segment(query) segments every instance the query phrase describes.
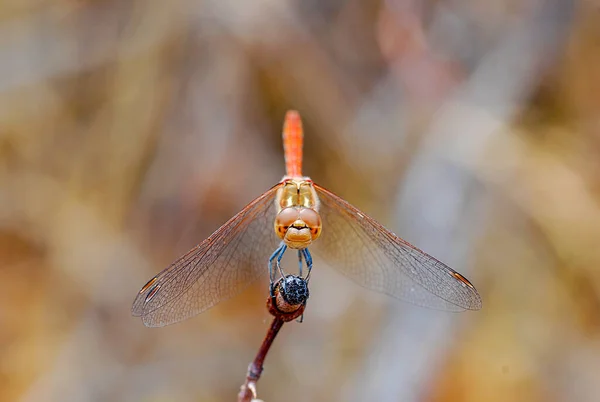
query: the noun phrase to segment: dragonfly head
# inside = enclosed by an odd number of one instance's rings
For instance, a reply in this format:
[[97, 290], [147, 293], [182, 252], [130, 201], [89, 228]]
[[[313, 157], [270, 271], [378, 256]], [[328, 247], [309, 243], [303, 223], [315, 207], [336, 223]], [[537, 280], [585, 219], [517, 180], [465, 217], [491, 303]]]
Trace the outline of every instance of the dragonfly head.
[[301, 207], [289, 207], [283, 209], [277, 214], [274, 225], [277, 235], [285, 242], [288, 247], [295, 249], [300, 249], [305, 248], [320, 236], [322, 226], [320, 216], [314, 209]]

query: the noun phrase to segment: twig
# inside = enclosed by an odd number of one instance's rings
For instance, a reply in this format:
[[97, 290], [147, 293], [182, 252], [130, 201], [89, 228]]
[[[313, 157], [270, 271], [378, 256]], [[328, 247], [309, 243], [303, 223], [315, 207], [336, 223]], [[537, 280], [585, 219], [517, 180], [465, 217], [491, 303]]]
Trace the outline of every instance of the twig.
[[[241, 387], [238, 397], [238, 402], [248, 402], [257, 401], [257, 397], [256, 384], [262, 373], [265, 358], [275, 338], [285, 322], [289, 322], [298, 318], [303, 315], [308, 295], [308, 289], [305, 281], [301, 278], [289, 276], [285, 280], [288, 285], [285, 292], [281, 285], [281, 279], [277, 284], [273, 292], [273, 296], [268, 297], [267, 302], [267, 308], [270, 314], [274, 316], [272, 323], [253, 362], [249, 366], [245, 382]], [[290, 291], [288, 279], [297, 282], [299, 278], [302, 282], [301, 286], [306, 296], [299, 299], [303, 302], [299, 304], [292, 304], [289, 302], [290, 298], [285, 296]], [[295, 293], [298, 290], [294, 289]], [[292, 298], [294, 300], [300, 300]]]

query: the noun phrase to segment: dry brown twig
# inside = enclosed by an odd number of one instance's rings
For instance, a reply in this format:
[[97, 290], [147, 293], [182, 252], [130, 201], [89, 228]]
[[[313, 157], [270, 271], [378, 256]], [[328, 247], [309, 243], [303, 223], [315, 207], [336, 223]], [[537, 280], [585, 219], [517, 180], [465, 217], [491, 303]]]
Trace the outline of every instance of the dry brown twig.
[[271, 295], [267, 298], [267, 308], [270, 314], [274, 316], [272, 323], [255, 358], [248, 368], [245, 382], [241, 387], [238, 397], [238, 402], [259, 402], [257, 395], [256, 384], [262, 373], [265, 358], [275, 338], [285, 322], [291, 321], [301, 317], [304, 312], [307, 300], [309, 295], [307, 283], [303, 278], [291, 275], [281, 279], [275, 285]]

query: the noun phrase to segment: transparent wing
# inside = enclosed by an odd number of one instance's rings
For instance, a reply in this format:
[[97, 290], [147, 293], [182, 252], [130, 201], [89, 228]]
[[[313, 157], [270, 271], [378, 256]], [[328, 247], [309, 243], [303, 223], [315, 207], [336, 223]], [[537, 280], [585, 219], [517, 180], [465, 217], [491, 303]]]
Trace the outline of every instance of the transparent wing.
[[331, 192], [315, 184], [314, 186], [319, 197], [323, 231], [321, 236], [312, 247], [316, 255], [320, 255], [329, 264], [362, 286], [418, 305], [435, 309], [453, 311], [476, 310], [481, 308], [481, 298], [471, 283], [459, 273], [393, 234], [376, 221]]
[[132, 306], [132, 315], [141, 316], [145, 326], [163, 326], [180, 321], [200, 313], [220, 302], [237, 294], [262, 274], [266, 274], [268, 259], [279, 243], [273, 227], [276, 212], [274, 199], [280, 183], [253, 201], [200, 244], [178, 259], [147, 283], [139, 292]]

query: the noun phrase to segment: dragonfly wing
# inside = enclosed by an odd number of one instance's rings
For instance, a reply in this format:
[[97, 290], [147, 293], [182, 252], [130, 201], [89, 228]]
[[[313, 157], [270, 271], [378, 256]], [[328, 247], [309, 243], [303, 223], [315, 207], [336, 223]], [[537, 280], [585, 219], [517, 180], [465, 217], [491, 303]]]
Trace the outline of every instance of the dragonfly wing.
[[315, 184], [315, 188], [320, 200], [319, 209], [323, 227], [323, 233], [313, 246], [316, 254], [321, 256], [326, 262], [362, 286], [418, 305], [435, 309], [451, 311], [476, 310], [481, 308], [481, 298], [471, 283], [460, 274], [434, 258], [393, 234], [376, 221], [331, 192]]
[[266, 274], [268, 259], [279, 243], [273, 227], [276, 208], [274, 200], [280, 183], [253, 201], [205, 240], [173, 263], [152, 279], [141, 289], [133, 304], [132, 315], [141, 316], [145, 326], [163, 326], [180, 321], [200, 313], [220, 302], [237, 294], [262, 274]]

